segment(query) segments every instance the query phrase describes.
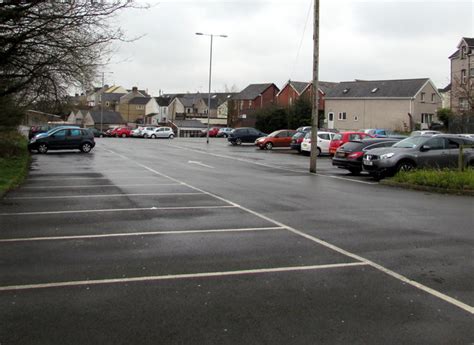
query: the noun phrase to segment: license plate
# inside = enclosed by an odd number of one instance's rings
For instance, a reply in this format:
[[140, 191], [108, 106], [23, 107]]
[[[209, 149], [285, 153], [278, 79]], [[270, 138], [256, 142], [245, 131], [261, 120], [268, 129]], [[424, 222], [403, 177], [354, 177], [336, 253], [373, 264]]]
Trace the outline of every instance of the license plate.
[[345, 157], [345, 153], [341, 152], [337, 152], [336, 155], [337, 157], [341, 157], [344, 158]]
[[373, 162], [372, 161], [364, 160], [364, 165], [371, 166], [373, 165]]

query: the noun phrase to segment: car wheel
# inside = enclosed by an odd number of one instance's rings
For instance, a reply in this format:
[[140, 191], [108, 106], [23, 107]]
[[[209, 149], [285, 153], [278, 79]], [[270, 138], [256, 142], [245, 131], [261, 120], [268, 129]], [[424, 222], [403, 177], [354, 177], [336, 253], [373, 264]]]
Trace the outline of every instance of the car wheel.
[[397, 164], [397, 168], [396, 170], [397, 172], [404, 171], [410, 171], [416, 168], [415, 164], [411, 161], [407, 160], [402, 160]]
[[273, 146], [274, 145], [270, 142], [267, 142], [265, 145], [265, 149], [268, 150], [272, 150]]
[[102, 134], [100, 134], [99, 137], [102, 138], [105, 136]]
[[122, 138], [125, 138], [127, 136], [124, 132], [124, 134], [122, 134]]
[[223, 137], [226, 138], [229, 136], [227, 134], [223, 134]]
[[169, 137], [169, 139], [173, 139], [174, 138], [174, 134], [170, 134]]
[[48, 149], [48, 148], [47, 144], [41, 143], [43, 144], [39, 144], [37, 150], [39, 151], [37, 152], [43, 154], [47, 153]]
[[241, 145], [242, 144], [242, 140], [239, 138], [238, 137], [235, 141], [236, 146], [237, 145]]
[[349, 169], [348, 169], [352, 175], [360, 175], [361, 171], [361, 169], [355, 168], [351, 168]]
[[156, 135], [152, 134], [151, 137], [151, 139], [156, 139]]
[[81, 146], [80, 150], [84, 153], [89, 153], [92, 149], [92, 145], [89, 143], [83, 143]]
[[320, 157], [322, 153], [320, 148], [318, 146], [317, 151], [317, 156]]

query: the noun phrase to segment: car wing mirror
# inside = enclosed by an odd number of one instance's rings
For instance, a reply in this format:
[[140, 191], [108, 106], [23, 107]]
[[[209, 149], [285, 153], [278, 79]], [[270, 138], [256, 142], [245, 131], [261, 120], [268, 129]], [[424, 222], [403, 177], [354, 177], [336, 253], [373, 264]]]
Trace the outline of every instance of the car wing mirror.
[[432, 148], [428, 145], [422, 145], [420, 149], [421, 152], [426, 152], [430, 150]]

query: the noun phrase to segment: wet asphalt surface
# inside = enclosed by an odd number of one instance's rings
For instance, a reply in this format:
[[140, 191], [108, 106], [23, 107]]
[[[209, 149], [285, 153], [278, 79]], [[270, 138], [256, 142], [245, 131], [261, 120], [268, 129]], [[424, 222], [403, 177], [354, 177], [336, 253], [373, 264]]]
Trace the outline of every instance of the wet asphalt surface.
[[249, 146], [231, 147], [222, 139], [212, 139], [209, 145], [202, 139], [148, 140], [107, 138], [97, 140], [97, 147], [89, 154], [66, 152], [34, 155], [30, 176], [22, 187], [9, 193], [0, 202], [0, 344], [468, 344], [474, 343], [473, 315], [474, 295], [474, 198], [410, 191], [382, 186], [366, 176], [355, 177], [332, 167], [329, 158], [318, 159], [318, 175], [308, 174], [309, 158], [284, 149], [261, 151]]

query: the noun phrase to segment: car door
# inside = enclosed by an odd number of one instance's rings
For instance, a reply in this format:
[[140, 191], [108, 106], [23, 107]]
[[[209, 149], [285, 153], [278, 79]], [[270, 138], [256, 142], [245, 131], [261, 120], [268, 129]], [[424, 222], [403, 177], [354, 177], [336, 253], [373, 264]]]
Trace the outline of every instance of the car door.
[[58, 148], [64, 149], [68, 148], [66, 139], [69, 130], [67, 129], [62, 129], [64, 130], [59, 130], [51, 134], [48, 139], [48, 144], [49, 148], [54, 149], [60, 149]]
[[318, 133], [318, 146], [321, 150], [322, 153], [328, 153], [329, 151], [329, 146], [331, 139], [331, 135], [328, 133]]
[[458, 167], [459, 156], [460, 150], [460, 146], [464, 143], [462, 139], [454, 138], [446, 138], [447, 144], [448, 165], [450, 168], [454, 168]]
[[242, 141], [249, 143], [252, 143], [259, 137], [260, 133], [256, 130], [252, 128], [247, 130], [246, 139]]
[[[425, 142], [422, 146], [418, 155], [417, 167], [435, 168], [440, 169], [449, 167], [448, 151], [446, 146], [447, 142], [445, 138], [439, 137], [433, 137]], [[430, 147], [427, 151], [422, 150], [425, 147]]]
[[79, 148], [82, 140], [82, 134], [80, 129], [70, 129], [67, 134], [66, 137], [67, 144], [66, 144], [68, 148]]

